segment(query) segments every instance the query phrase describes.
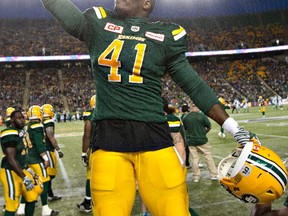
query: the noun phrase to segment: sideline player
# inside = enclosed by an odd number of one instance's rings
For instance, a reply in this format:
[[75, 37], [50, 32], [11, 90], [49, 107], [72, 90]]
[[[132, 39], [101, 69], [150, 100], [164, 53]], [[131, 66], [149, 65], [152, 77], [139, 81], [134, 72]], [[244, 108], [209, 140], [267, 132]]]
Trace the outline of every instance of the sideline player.
[[[29, 137], [31, 142], [28, 147], [27, 162], [30, 169], [35, 173], [40, 176], [43, 182], [43, 191], [40, 196], [42, 205], [42, 216], [49, 216], [58, 215], [59, 213], [58, 211], [51, 209], [48, 205], [48, 183], [50, 178], [47, 172], [47, 168], [49, 165], [49, 159], [47, 155], [46, 150], [44, 131], [44, 127], [42, 123], [43, 114], [40, 106], [34, 105], [29, 108], [27, 115], [29, 120], [28, 127], [28, 131]], [[22, 197], [20, 206], [17, 211], [17, 215], [24, 215], [25, 199]]]
[[1, 161], [0, 180], [3, 186], [4, 190], [4, 196], [6, 205], [5, 210], [4, 216], [14, 216], [16, 212], [18, 206], [20, 202], [20, 195], [25, 196], [27, 201], [25, 209], [25, 214], [33, 216], [35, 207], [35, 201], [37, 200], [38, 194], [36, 196], [32, 196], [34, 186], [32, 179], [28, 176], [32, 177], [26, 169], [27, 165], [26, 160], [26, 150], [29, 139], [25, 130], [24, 129], [25, 123], [25, 119], [21, 111], [17, 110], [14, 110], [9, 117], [10, 124], [7, 128], [1, 131], [1, 145], [3, 152], [4, 156]]
[[63, 158], [64, 156], [63, 152], [61, 150], [55, 137], [55, 123], [53, 119], [55, 114], [53, 106], [50, 104], [44, 104], [41, 108], [41, 110], [43, 114], [43, 119], [42, 121], [44, 126], [45, 136], [46, 149], [47, 149], [46, 153], [49, 159], [50, 164], [47, 170], [50, 179], [48, 182], [48, 201], [50, 202], [58, 200], [59, 200], [63, 197], [54, 195], [52, 187], [52, 180], [56, 177], [57, 173], [57, 157], [55, 153], [55, 149], [57, 151], [59, 158]]
[[87, 212], [91, 212], [92, 211], [91, 200], [90, 177], [91, 178], [91, 159], [90, 155], [92, 150], [91, 147], [91, 143], [94, 137], [92, 133], [93, 131], [93, 127], [95, 127], [95, 121], [93, 121], [93, 113], [96, 106], [96, 95], [93, 95], [90, 99], [90, 109], [86, 110], [83, 114], [84, 126], [84, 131], [82, 139], [82, 152], [81, 157], [83, 165], [86, 167], [86, 176], [85, 197], [83, 201], [81, 203], [77, 204], [77, 208], [81, 211]]

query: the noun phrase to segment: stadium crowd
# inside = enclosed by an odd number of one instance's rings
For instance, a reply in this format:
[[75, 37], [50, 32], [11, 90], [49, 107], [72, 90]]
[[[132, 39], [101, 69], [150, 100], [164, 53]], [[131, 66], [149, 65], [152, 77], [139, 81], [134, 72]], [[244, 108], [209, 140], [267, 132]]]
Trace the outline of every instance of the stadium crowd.
[[[1, 87], [0, 96], [0, 111], [2, 116], [8, 106], [20, 107], [27, 109], [31, 104], [52, 103], [58, 112], [74, 112], [85, 109], [89, 101], [89, 96], [95, 93], [89, 66], [68, 67], [56, 68], [36, 68], [32, 69], [0, 66], [0, 83]], [[245, 98], [255, 106], [259, 96], [272, 101], [273, 95], [278, 95], [284, 99], [288, 96], [287, 63], [284, 55], [274, 55], [269, 57], [234, 60], [219, 60], [211, 59], [198, 61], [191, 58], [191, 65], [209, 84], [217, 94], [225, 95], [225, 101], [232, 103], [236, 99], [241, 101]], [[217, 19], [192, 19], [178, 20], [186, 29], [190, 38], [189, 51], [210, 50], [222, 50], [240, 48], [236, 45], [244, 41], [247, 46], [252, 48], [267, 46], [271, 46], [271, 41], [277, 37], [287, 42], [288, 28], [284, 25], [286, 17], [282, 14], [281, 18], [277, 18], [277, 13], [272, 12], [268, 14], [256, 15], [248, 15], [248, 17], [236, 17], [232, 19], [225, 17]], [[86, 54], [87, 51], [83, 43], [70, 36], [53, 20], [0, 20], [2, 32], [0, 36], [0, 56], [58, 55], [79, 54]], [[188, 98], [167, 75], [163, 80], [163, 96], [169, 99], [171, 103], [180, 107], [183, 103], [190, 102]], [[252, 18], [257, 19], [253, 27], [248, 20]], [[54, 33], [47, 35], [47, 31]]]

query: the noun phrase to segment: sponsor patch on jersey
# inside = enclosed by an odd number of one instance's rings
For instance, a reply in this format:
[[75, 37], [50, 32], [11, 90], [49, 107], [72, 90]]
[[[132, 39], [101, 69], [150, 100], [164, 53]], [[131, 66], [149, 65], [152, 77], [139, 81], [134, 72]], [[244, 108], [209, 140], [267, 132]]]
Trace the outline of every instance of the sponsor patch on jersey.
[[140, 28], [139, 26], [132, 26], [131, 29], [131, 31], [135, 32], [139, 32]]
[[159, 41], [163, 42], [165, 38], [165, 35], [164, 34], [160, 34], [151, 32], [146, 32], [145, 35], [145, 37]]
[[124, 28], [122, 26], [118, 26], [112, 23], [106, 23], [104, 30], [120, 34], [122, 34]]

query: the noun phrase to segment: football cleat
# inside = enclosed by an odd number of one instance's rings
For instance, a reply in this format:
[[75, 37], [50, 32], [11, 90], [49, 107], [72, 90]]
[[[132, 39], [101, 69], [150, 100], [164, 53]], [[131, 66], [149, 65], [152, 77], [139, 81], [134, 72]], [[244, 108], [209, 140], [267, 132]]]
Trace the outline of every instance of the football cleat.
[[50, 104], [44, 104], [41, 108], [43, 115], [43, 117], [48, 117], [53, 118], [54, 116], [55, 115], [53, 106]]
[[93, 109], [96, 107], [96, 95], [93, 95], [90, 100], [90, 108]]
[[80, 211], [87, 212], [87, 213], [92, 211], [92, 207], [91, 204], [87, 203], [86, 204], [84, 200], [82, 203], [78, 204], [77, 205], [78, 210]]
[[59, 214], [59, 211], [58, 211], [51, 209], [50, 213], [48, 213], [42, 212], [42, 216], [54, 216]]
[[62, 197], [60, 196], [55, 196], [55, 195], [51, 197], [49, 196], [48, 195], [48, 200], [49, 202], [56, 201], [62, 199]]
[[29, 120], [34, 119], [38, 119], [42, 120], [43, 116], [43, 113], [40, 106], [36, 105], [34, 105], [30, 107], [27, 113], [27, 118], [28, 116]]
[[262, 146], [257, 143], [247, 142], [246, 146], [234, 149], [231, 154], [220, 162], [218, 166], [218, 171], [220, 184], [230, 193], [242, 201], [249, 203], [257, 203], [261, 204], [270, 203], [282, 196], [285, 190], [287, 182], [287, 171], [283, 162], [279, 156], [269, 148]]

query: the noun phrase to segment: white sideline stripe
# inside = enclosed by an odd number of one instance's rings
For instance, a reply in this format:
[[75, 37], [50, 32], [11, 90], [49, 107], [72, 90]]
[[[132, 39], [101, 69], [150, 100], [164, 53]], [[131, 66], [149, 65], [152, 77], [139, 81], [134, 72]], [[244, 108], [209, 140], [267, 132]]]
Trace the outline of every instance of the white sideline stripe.
[[70, 189], [72, 188], [72, 185], [67, 173], [67, 172], [61, 159], [58, 157], [58, 161], [59, 165], [63, 178], [65, 182], [65, 184], [69, 190]]
[[69, 133], [55, 134], [56, 139], [57, 138], [62, 137], [72, 137], [79, 136], [83, 136], [83, 132], [77, 132], [73, 133]]

